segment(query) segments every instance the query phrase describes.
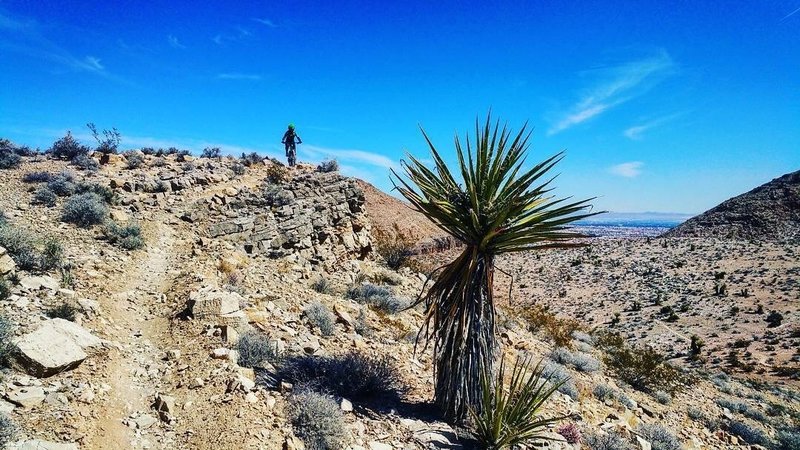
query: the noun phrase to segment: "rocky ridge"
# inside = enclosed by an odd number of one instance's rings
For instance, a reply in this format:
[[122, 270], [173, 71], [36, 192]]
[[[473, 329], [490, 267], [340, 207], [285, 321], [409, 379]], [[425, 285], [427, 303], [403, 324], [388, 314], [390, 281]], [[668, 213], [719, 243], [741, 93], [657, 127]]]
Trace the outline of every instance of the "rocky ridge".
[[773, 241], [800, 242], [800, 170], [779, 177], [748, 192], [724, 201], [719, 205], [687, 221], [666, 233], [666, 237], [712, 237], [730, 239], [746, 239], [760, 241]]

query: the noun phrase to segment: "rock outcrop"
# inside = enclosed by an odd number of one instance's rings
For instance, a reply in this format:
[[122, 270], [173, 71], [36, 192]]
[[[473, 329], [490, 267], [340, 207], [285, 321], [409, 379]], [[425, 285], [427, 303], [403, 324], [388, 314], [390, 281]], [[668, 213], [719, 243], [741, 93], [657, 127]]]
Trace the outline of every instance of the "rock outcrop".
[[800, 241], [800, 170], [779, 177], [748, 192], [732, 198], [709, 210], [687, 221], [666, 233], [667, 237], [714, 237], [769, 241], [783, 241], [796, 242]]
[[103, 347], [103, 341], [75, 323], [59, 318], [44, 321], [37, 330], [23, 336], [15, 341], [16, 350], [15, 357], [16, 363], [29, 374], [39, 377], [48, 377], [76, 367], [87, 358], [87, 351], [97, 351]]
[[181, 217], [187, 221], [200, 224], [202, 235], [208, 238], [224, 239], [240, 244], [242, 250], [251, 255], [263, 254], [272, 257], [293, 257], [298, 264], [333, 268], [339, 261], [366, 257], [372, 249], [368, 220], [364, 210], [364, 194], [355, 181], [335, 173], [320, 173], [310, 172], [296, 175], [291, 181], [279, 184], [266, 182], [257, 189], [229, 189], [210, 198], [198, 201]]

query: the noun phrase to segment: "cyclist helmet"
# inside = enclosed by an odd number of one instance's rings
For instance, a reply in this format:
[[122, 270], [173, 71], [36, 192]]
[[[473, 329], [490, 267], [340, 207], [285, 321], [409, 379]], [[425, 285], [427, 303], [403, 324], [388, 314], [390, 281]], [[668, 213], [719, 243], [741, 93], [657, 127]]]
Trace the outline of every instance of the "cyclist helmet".
[[294, 129], [295, 127], [293, 123], [290, 123], [288, 126], [289, 129]]

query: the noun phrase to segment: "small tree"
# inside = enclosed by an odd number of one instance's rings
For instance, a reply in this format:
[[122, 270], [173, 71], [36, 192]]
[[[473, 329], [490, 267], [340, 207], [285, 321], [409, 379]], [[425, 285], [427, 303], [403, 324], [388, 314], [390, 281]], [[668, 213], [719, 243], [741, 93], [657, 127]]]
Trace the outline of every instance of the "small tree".
[[121, 142], [121, 135], [117, 129], [113, 128], [110, 130], [102, 129], [102, 136], [98, 131], [94, 123], [88, 123], [87, 126], [98, 144], [96, 151], [106, 154], [117, 154], [119, 145]]
[[462, 422], [470, 407], [480, 414], [484, 389], [481, 382], [482, 374], [491, 372], [497, 348], [493, 294], [494, 257], [502, 253], [578, 246], [572, 239], [581, 236], [564, 228], [568, 223], [590, 216], [588, 200], [570, 202], [550, 196], [550, 181], [541, 180], [564, 156], [558, 153], [526, 171], [522, 168], [530, 134], [524, 127], [515, 135], [497, 123], [493, 128], [488, 116], [483, 128], [476, 120], [475, 142], [467, 138], [465, 150], [456, 136], [455, 143], [459, 171], [452, 172], [423, 130], [423, 134], [430, 148], [435, 171], [411, 155], [408, 162], [402, 162], [407, 179], [402, 178], [393, 171], [396, 189], [417, 209], [443, 230], [465, 245], [463, 252], [436, 276], [434, 284], [421, 299], [426, 305], [426, 319], [422, 334], [434, 341], [435, 401], [448, 419]]

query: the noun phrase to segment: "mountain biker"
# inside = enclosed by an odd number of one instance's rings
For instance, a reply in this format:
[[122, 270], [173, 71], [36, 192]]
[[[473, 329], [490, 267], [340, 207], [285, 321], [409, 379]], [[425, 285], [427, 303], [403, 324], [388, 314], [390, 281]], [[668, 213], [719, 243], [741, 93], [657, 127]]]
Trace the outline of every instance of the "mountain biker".
[[290, 123], [287, 130], [283, 136], [282, 142], [285, 146], [285, 150], [288, 161], [288, 166], [293, 167], [296, 163], [296, 144], [302, 144], [302, 141], [299, 136], [295, 133], [295, 129], [294, 125]]

